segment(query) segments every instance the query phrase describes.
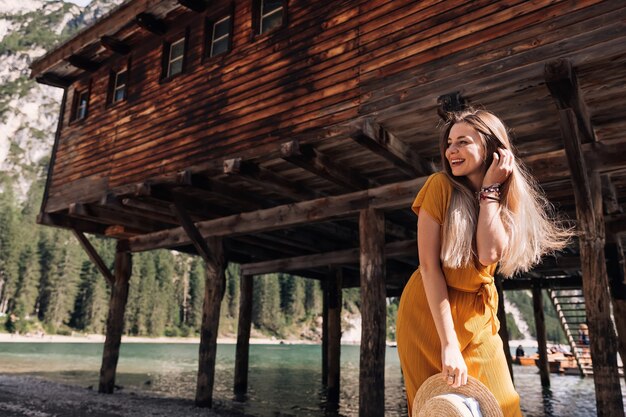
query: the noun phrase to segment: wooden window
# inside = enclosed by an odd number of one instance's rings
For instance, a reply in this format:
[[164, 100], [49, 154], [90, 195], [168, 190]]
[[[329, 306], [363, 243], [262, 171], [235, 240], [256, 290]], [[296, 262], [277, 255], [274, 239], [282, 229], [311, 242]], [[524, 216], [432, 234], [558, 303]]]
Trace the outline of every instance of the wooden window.
[[71, 121], [76, 121], [85, 119], [87, 117], [88, 111], [89, 93], [87, 89], [83, 90], [76, 90], [73, 108], [72, 117]]
[[260, 8], [259, 13], [260, 20], [258, 33], [261, 34], [265, 33], [279, 27], [283, 24], [284, 10], [284, 0], [260, 0], [259, 3]]
[[211, 23], [211, 40], [209, 57], [211, 57], [230, 51], [231, 23], [231, 16], [227, 16], [223, 18]]
[[184, 58], [185, 52], [185, 37], [183, 37], [169, 44], [166, 44], [167, 48], [166, 49], [167, 55], [165, 77], [168, 78], [172, 77], [178, 74], [182, 73], [183, 69]]
[[110, 103], [116, 103], [123, 100], [127, 99], [127, 88], [128, 72], [127, 67], [116, 72], [112, 72], [111, 77], [112, 84], [111, 97]]

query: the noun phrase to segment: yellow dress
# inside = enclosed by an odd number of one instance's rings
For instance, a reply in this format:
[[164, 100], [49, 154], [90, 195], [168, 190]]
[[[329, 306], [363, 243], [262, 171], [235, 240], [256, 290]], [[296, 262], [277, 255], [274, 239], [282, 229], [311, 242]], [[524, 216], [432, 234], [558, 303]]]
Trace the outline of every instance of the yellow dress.
[[[496, 263], [480, 270], [473, 266], [456, 269], [442, 267], [447, 284], [452, 316], [461, 351], [467, 365], [469, 375], [477, 378], [489, 388], [499, 402], [505, 417], [522, 417], [518, 396], [512, 383], [504, 354], [502, 341], [498, 334], [499, 324], [497, 317], [498, 298], [493, 276], [496, 268]], [[412, 410], [412, 403], [418, 389], [427, 378], [441, 371], [441, 345], [427, 301], [419, 267], [412, 275], [403, 291], [398, 312], [396, 334], [398, 352], [405, 382], [410, 417]], [[449, 206], [452, 189], [452, 184], [445, 173], [437, 173], [430, 176], [418, 194], [412, 206], [413, 211], [418, 214], [420, 208], [426, 210], [438, 223], [442, 224]]]

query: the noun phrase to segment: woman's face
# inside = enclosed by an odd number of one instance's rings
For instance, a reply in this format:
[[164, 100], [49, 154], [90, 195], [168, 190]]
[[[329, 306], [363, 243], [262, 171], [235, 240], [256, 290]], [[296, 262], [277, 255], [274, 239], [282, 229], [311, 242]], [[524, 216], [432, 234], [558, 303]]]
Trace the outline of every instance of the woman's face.
[[464, 176], [473, 177], [477, 175], [482, 175], [486, 172], [485, 161], [485, 151], [479, 134], [475, 129], [465, 122], [460, 122], [453, 125], [449, 133], [447, 148], [445, 154], [454, 176]]

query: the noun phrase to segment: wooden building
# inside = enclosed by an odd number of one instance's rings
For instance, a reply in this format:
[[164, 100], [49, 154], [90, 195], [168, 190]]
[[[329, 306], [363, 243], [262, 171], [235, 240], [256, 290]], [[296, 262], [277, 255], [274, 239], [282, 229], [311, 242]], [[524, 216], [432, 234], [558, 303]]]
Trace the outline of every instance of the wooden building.
[[[384, 408], [385, 295], [398, 295], [417, 264], [415, 219], [408, 208], [427, 176], [437, 170], [439, 156], [437, 140], [440, 115], [468, 104], [480, 104], [500, 115], [512, 129], [518, 153], [538, 179], [554, 205], [578, 221], [581, 242], [508, 286], [547, 286], [539, 277], [575, 277], [582, 271], [596, 378], [598, 408], [607, 416], [624, 415], [616, 367], [616, 339], [610, 317], [609, 276], [615, 312], [626, 311], [623, 275], [622, 206], [626, 192], [624, 147], [626, 126], [626, 8], [622, 1], [466, 1], [352, 0], [323, 1], [279, 0], [129, 0], [32, 64], [32, 74], [39, 82], [65, 89], [39, 223], [72, 230], [113, 287], [99, 391], [112, 393], [128, 287], [132, 252], [169, 248], [202, 256], [208, 266], [196, 400], [199, 405], [211, 405], [216, 336], [226, 261], [242, 263], [242, 295], [235, 387], [238, 392], [246, 391], [252, 275], [283, 270], [324, 281], [327, 294], [324, 355], [330, 393], [338, 396], [341, 288], [361, 285], [363, 324], [360, 381], [360, 415], [383, 416]], [[108, 270], [85, 237], [85, 232], [119, 240], [114, 273]], [[615, 314], [623, 349], [626, 324]], [[604, 262], [606, 229], [609, 273]]]

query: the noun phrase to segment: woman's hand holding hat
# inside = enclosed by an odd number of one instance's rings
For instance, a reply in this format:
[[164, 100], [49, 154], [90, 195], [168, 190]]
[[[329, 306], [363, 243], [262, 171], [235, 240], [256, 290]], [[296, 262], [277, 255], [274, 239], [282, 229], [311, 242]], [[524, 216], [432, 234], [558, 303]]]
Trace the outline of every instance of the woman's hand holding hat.
[[451, 344], [446, 346], [442, 347], [442, 375], [446, 383], [450, 386], [457, 388], [466, 384], [468, 375], [467, 366], [459, 348], [458, 345]]

